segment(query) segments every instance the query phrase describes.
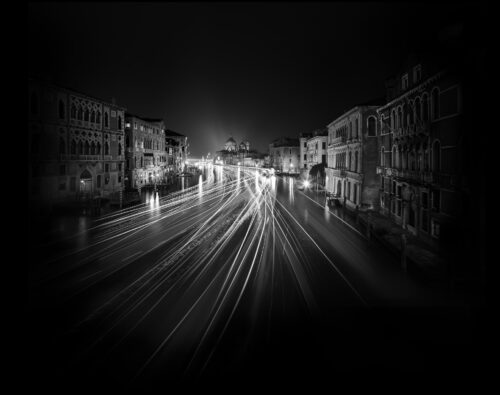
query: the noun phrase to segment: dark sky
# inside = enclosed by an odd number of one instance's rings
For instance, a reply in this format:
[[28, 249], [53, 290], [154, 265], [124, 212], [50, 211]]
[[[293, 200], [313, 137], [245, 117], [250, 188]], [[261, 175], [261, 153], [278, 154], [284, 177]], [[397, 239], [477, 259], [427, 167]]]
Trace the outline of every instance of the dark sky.
[[428, 37], [435, 28], [466, 9], [465, 5], [421, 3], [299, 3], [295, 2], [259, 3], [101, 3], [29, 3], [30, 73], [42, 76], [50, 76], [54, 82], [109, 101], [113, 98], [130, 112], [147, 117], [163, 117], [167, 128], [189, 136], [191, 155], [198, 156], [220, 149], [231, 134], [238, 142], [247, 138], [253, 148], [266, 152], [269, 142], [280, 136], [298, 137], [299, 133], [323, 127], [352, 106], [384, 95], [384, 80], [395, 71], [411, 47], [419, 41]]

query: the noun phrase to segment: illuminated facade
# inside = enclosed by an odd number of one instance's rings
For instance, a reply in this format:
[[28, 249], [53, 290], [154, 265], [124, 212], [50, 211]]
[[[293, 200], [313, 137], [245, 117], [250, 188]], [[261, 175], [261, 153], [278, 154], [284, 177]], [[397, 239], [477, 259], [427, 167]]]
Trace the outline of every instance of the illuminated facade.
[[176, 173], [181, 172], [185, 170], [185, 165], [189, 155], [189, 149], [188, 137], [184, 135], [178, 133], [167, 129], [165, 132], [165, 146], [167, 161], [166, 167], [168, 172], [172, 172]]
[[298, 174], [300, 165], [300, 143], [298, 139], [283, 137], [272, 142], [269, 146], [270, 167], [274, 168], [278, 172], [285, 173]]
[[163, 120], [146, 118], [126, 113], [125, 118], [126, 161], [125, 167], [127, 180], [127, 186], [131, 188], [139, 188], [144, 186], [163, 182], [164, 180], [167, 158], [165, 148], [165, 129]]
[[350, 208], [358, 208], [361, 210], [378, 208], [379, 183], [376, 171], [378, 147], [377, 142], [377, 110], [384, 101], [380, 100], [355, 107], [343, 114], [328, 125], [328, 154], [325, 185], [328, 192], [339, 198], [340, 202]]
[[124, 108], [70, 89], [43, 82], [30, 79], [28, 84], [29, 92], [29, 156], [30, 160], [29, 175], [30, 201], [34, 204], [48, 205], [102, 198], [112, 199], [118, 195], [123, 186], [124, 178], [124, 152], [125, 148], [124, 133]]

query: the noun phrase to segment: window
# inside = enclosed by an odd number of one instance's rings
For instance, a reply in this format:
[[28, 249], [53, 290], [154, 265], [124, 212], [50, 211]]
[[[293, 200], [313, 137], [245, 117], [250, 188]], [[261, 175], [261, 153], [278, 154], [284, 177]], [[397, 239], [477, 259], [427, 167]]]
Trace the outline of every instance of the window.
[[95, 155], [96, 153], [96, 149], [94, 141], [92, 141], [91, 144], [90, 149], [90, 153], [91, 155]]
[[404, 74], [402, 77], [402, 90], [404, 90], [408, 89], [408, 74]]
[[380, 166], [385, 166], [385, 152], [384, 147], [381, 148], [380, 157]]
[[109, 165], [107, 162], [105, 165], [105, 172], [108, 173], [109, 171]]
[[421, 69], [421, 65], [418, 65], [413, 68], [413, 82], [416, 83], [420, 81], [421, 79], [422, 73]]
[[432, 91], [431, 96], [431, 102], [432, 108], [431, 115], [433, 120], [435, 120], [439, 118], [439, 92], [438, 88], [434, 88]]
[[59, 175], [65, 175], [66, 173], [66, 166], [64, 165], [60, 165], [59, 168]]
[[59, 113], [59, 119], [64, 119], [65, 117], [65, 106], [63, 101], [61, 100], [59, 100], [59, 107], [58, 105]]
[[432, 205], [432, 209], [438, 212], [440, 211], [440, 190], [433, 190], [431, 196]]
[[110, 179], [108, 175], [106, 178], [105, 176], [105, 185], [109, 184], [109, 179]]
[[118, 116], [118, 129], [121, 130], [122, 128], [122, 121], [121, 116]]
[[89, 120], [89, 112], [88, 107], [86, 110], [85, 108], [84, 119], [87, 123]]
[[440, 234], [440, 226], [439, 222], [432, 218], [431, 223], [431, 235], [436, 238], [439, 238]]
[[396, 146], [393, 146], [392, 152], [391, 165], [392, 168], [396, 168], [397, 167], [396, 158], [397, 160], [396, 150]]
[[100, 142], [97, 142], [96, 147], [96, 155], [100, 155], [101, 153], [101, 146]]
[[118, 169], [121, 173], [122, 169], [122, 164], [120, 164], [122, 163], [118, 164]]
[[83, 109], [80, 107], [78, 107], [78, 111], [77, 118], [78, 120], [82, 120], [83, 118]]
[[323, 142], [322, 144], [322, 148], [323, 150], [326, 149], [326, 142]]
[[352, 152], [349, 152], [348, 159], [348, 169], [351, 170], [352, 170], [352, 166], [351, 161], [352, 163]]
[[101, 187], [102, 177], [101, 175], [97, 175], [97, 188], [100, 188]]
[[96, 123], [100, 124], [101, 122], [101, 114], [99, 110], [96, 114]]
[[79, 139], [78, 146], [78, 153], [79, 155], [83, 155], [83, 142], [80, 140]]
[[72, 119], [76, 119], [76, 107], [74, 103], [71, 106], [71, 117]]
[[109, 116], [107, 112], [105, 112], [104, 115], [104, 125], [107, 129], [109, 126]]
[[95, 123], [95, 112], [96, 111], [92, 110], [90, 119], [91, 123]]
[[122, 154], [122, 146], [120, 142], [118, 145], [118, 156], [121, 156]]
[[[376, 136], [376, 121], [375, 117], [371, 116], [368, 119], [368, 135], [369, 137], [373, 137]], [[393, 121], [392, 116], [392, 112], [391, 115], [391, 124]]]
[[105, 150], [104, 155], [109, 155], [109, 144], [107, 141], [105, 144]]
[[66, 181], [64, 180], [60, 180], [59, 183], [59, 191], [62, 191], [66, 190]]
[[419, 121], [421, 118], [421, 111], [420, 98], [416, 98], [415, 101], [415, 121]]
[[71, 143], [71, 152], [70, 150], [71, 155], [76, 155], [76, 144], [75, 140], [72, 140]]
[[358, 138], [358, 120], [356, 117], [355, 121], [354, 136], [356, 138]]
[[137, 130], [137, 122], [134, 122], [134, 129]]

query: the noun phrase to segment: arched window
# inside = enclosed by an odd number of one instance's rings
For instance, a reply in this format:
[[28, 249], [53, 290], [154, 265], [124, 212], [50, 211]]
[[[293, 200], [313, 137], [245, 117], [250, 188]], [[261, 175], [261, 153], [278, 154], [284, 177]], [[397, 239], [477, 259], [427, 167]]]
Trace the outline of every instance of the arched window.
[[83, 142], [80, 140], [79, 139], [78, 146], [78, 154], [81, 155], [83, 154]]
[[348, 169], [351, 170], [352, 170], [352, 153], [350, 150], [348, 158]]
[[382, 147], [380, 153], [380, 166], [385, 166], [385, 152], [384, 147]]
[[425, 93], [422, 97], [422, 117], [423, 121], [428, 121], [429, 119], [429, 112], [428, 95], [426, 94]]
[[414, 108], [413, 103], [410, 103], [409, 105], [408, 118], [409, 122], [408, 123], [409, 125], [413, 125], [414, 123]]
[[397, 114], [397, 128], [401, 128], [402, 126], [402, 116], [403, 116], [402, 112], [402, 108], [400, 106], [397, 111], [398, 111]]
[[415, 170], [415, 153], [414, 149], [412, 149], [409, 154], [410, 168], [410, 170]]
[[71, 117], [72, 119], [76, 119], [76, 107], [74, 103], [71, 106]]
[[101, 186], [102, 181], [102, 177], [101, 175], [97, 175], [97, 188], [100, 188]]
[[71, 143], [71, 155], [76, 155], [76, 144], [75, 140], [72, 140]]
[[353, 129], [352, 125], [352, 121], [350, 122], [349, 123], [349, 139], [352, 139], [352, 129]]
[[[368, 119], [368, 136], [376, 136], [376, 121], [375, 117], [371, 116]], [[391, 124], [393, 121], [392, 116], [392, 112], [391, 115]]]
[[121, 116], [118, 116], [118, 129], [121, 130], [122, 128], [122, 121]]
[[433, 144], [432, 151], [432, 170], [438, 173], [441, 169], [440, 153], [441, 154], [440, 142], [436, 140]]
[[355, 151], [355, 166], [354, 171], [357, 172], [358, 172], [358, 166], [359, 156], [359, 152], [357, 151]]
[[96, 153], [96, 149], [94, 141], [92, 141], [91, 144], [90, 149], [90, 153], [91, 155], [95, 155]]
[[59, 143], [59, 150], [60, 154], [65, 154], [66, 152], [65, 140], [61, 137], [60, 136]]
[[357, 138], [358, 138], [358, 127], [359, 125], [358, 120], [356, 117], [355, 122], [354, 137]]
[[31, 97], [30, 104], [30, 108], [31, 114], [35, 115], [36, 114], [38, 113], [38, 96], [36, 92], [32, 92]]
[[101, 146], [100, 142], [97, 142], [96, 147], [96, 155], [100, 155], [101, 153]]
[[406, 103], [405, 102], [402, 106], [402, 115], [401, 119], [402, 125], [401, 125], [404, 129], [407, 125], [407, 115], [408, 111]]
[[89, 120], [89, 111], [87, 107], [85, 110], [84, 117], [84, 119], [87, 123]]
[[118, 156], [122, 155], [122, 146], [120, 142], [118, 145]]
[[96, 123], [99, 124], [101, 123], [101, 112], [99, 111], [97, 111], [96, 116]]
[[396, 115], [394, 110], [392, 110], [391, 113], [391, 129], [393, 132], [396, 126]]
[[126, 148], [130, 147], [130, 140], [128, 134], [125, 138], [126, 146]]
[[109, 117], [107, 112], [105, 112], [104, 115], [104, 125], [105, 127], [109, 127]]
[[95, 112], [96, 111], [92, 110], [90, 120], [90, 122], [95, 123]]
[[416, 98], [415, 101], [415, 121], [419, 121], [421, 118], [421, 111], [420, 98]]
[[85, 155], [89, 155], [90, 151], [90, 146], [88, 142], [89, 141], [85, 141], [85, 152], [84, 150]]
[[78, 110], [78, 114], [77, 118], [78, 120], [82, 120], [83, 116], [83, 111], [82, 107], [79, 107]]
[[105, 150], [104, 155], [109, 155], [109, 144], [107, 141], [105, 144], [105, 148], [104, 146]]
[[397, 157], [396, 152], [396, 146], [393, 146], [392, 153], [392, 162], [391, 166], [392, 168], [396, 168], [397, 166], [396, 161]]
[[431, 96], [432, 111], [431, 116], [432, 114], [432, 119], [435, 120], [439, 118], [439, 89], [435, 87], [432, 91]]
[[61, 100], [59, 100], [58, 108], [59, 116], [60, 119], [64, 119], [65, 117], [65, 105], [63, 101]]
[[398, 146], [398, 159], [397, 163], [398, 169], [402, 169], [403, 165], [403, 151], [401, 146], [402, 145]]

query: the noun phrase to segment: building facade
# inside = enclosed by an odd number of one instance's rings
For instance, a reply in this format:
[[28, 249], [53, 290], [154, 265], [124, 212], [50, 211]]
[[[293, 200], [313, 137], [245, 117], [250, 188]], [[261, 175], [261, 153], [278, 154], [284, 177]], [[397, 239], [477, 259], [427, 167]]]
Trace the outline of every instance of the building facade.
[[274, 168], [278, 172], [290, 174], [299, 174], [300, 160], [300, 150], [299, 139], [283, 137], [274, 141], [269, 145], [270, 167]]
[[461, 210], [462, 200], [461, 187], [467, 182], [461, 178], [460, 165], [462, 154], [461, 144], [462, 138], [461, 120], [462, 116], [461, 83], [457, 76], [443, 69], [437, 69], [433, 62], [413, 64], [394, 77], [387, 81], [387, 89], [388, 103], [378, 110], [381, 132], [379, 139], [379, 163], [377, 169], [380, 179], [380, 212], [414, 234], [432, 243], [438, 243], [443, 232], [452, 234]]
[[309, 171], [308, 167], [307, 150], [308, 152], [307, 140], [312, 137], [312, 133], [300, 133], [299, 139], [300, 149], [300, 159], [299, 163], [300, 173], [306, 176], [308, 176], [307, 175]]
[[79, 92], [52, 84], [30, 79], [28, 84], [29, 92], [29, 154], [30, 162], [29, 173], [30, 201], [36, 204], [49, 205], [66, 202], [85, 201], [91, 199], [113, 199], [121, 192], [124, 182], [125, 136], [124, 138], [125, 108]]
[[307, 147], [306, 154], [307, 160], [306, 165], [308, 171], [314, 166], [322, 163], [326, 165], [327, 163], [327, 143], [328, 131], [326, 127], [322, 129], [318, 129], [311, 133], [311, 137], [307, 139], [306, 143]]
[[189, 146], [188, 137], [184, 135], [178, 133], [171, 130], [165, 129], [165, 148], [166, 152], [167, 160], [166, 168], [169, 173], [174, 173], [183, 172], [185, 169], [186, 162], [189, 156]]
[[328, 156], [326, 172], [326, 190], [338, 198], [340, 202], [350, 208], [357, 208], [361, 210], [374, 209], [378, 207], [379, 182], [376, 171], [378, 154], [377, 127], [377, 111], [378, 105], [359, 105], [346, 112], [328, 125]]
[[167, 162], [167, 157], [165, 147], [165, 128], [163, 120], [159, 119], [151, 119], [137, 116], [126, 112], [125, 117], [125, 132], [126, 160], [125, 168], [127, 184], [127, 187], [134, 188], [140, 188], [144, 186], [164, 182]]

